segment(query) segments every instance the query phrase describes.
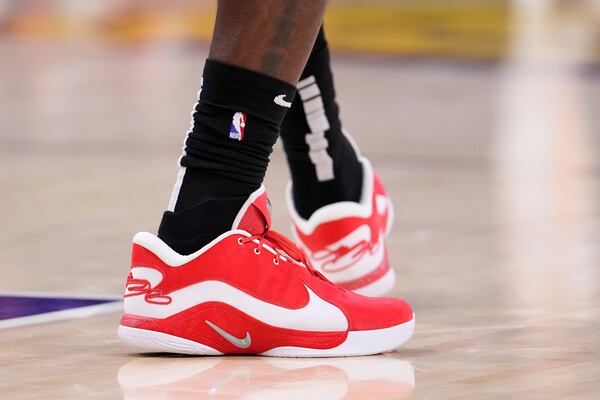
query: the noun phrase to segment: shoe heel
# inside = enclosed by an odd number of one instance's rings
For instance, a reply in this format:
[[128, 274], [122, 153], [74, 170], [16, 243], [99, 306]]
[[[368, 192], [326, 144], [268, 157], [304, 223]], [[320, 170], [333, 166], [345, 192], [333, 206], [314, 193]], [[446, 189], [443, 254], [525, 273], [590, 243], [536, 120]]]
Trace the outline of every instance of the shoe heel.
[[390, 267], [390, 269], [382, 277], [375, 281], [363, 287], [353, 290], [354, 292], [365, 296], [372, 297], [380, 297], [384, 296], [394, 287], [396, 279], [394, 269]]

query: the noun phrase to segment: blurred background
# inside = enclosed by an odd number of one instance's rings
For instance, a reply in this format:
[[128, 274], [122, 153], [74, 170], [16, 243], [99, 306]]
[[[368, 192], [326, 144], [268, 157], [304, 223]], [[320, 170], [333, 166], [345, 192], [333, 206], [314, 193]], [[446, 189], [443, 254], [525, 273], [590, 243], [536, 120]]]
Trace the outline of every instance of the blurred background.
[[[590, 377], [590, 364], [579, 357], [600, 360], [600, 84], [600, 0], [465, 0], [333, 1], [326, 18], [325, 31], [331, 46], [342, 120], [381, 175], [395, 203], [397, 218], [390, 242], [391, 257], [399, 277], [395, 293], [408, 299], [416, 308], [419, 321], [416, 336], [400, 354], [417, 369], [417, 393], [437, 394], [441, 398], [481, 398], [481, 394], [503, 392], [517, 398], [566, 398], [576, 392], [568, 383], [578, 382], [578, 390], [592, 389], [599, 377]], [[0, 0], [0, 260], [2, 290], [120, 296], [128, 267], [131, 235], [140, 230], [155, 231], [169, 198], [209, 44], [215, 12], [214, 0]], [[67, 325], [79, 337], [103, 339], [94, 350], [105, 362], [94, 384], [83, 378], [79, 386], [57, 388], [58, 393], [101, 392], [115, 383], [115, 364], [123, 363], [123, 354], [114, 350], [118, 312]], [[280, 145], [273, 155], [267, 178], [277, 231], [290, 232], [283, 191], [289, 175]], [[28, 375], [28, 358], [15, 349], [10, 357], [20, 360], [25, 383], [53, 385], [51, 375]], [[53, 373], [77, 376], [82, 361], [72, 357], [53, 365]], [[49, 352], [55, 361], [71, 350], [65, 345]], [[45, 328], [61, 333], [58, 324]], [[33, 336], [46, 339], [42, 330]]]
[[[486, 228], [486, 245], [498, 245], [497, 230], [509, 230], [508, 241], [529, 240], [536, 234], [534, 221], [551, 218], [558, 224], [568, 215], [570, 227], [555, 234], [588, 238], [588, 229], [597, 228], [597, 218], [600, 134], [600, 1], [596, 0], [421, 0], [409, 1], [334, 1], [327, 14], [326, 33], [332, 47], [343, 121], [392, 186], [400, 216], [395, 245], [404, 264], [420, 264], [415, 257], [421, 243], [436, 240], [436, 230], [462, 232], [461, 240], [483, 240], [478, 231]], [[45, 279], [23, 282], [23, 266], [38, 265], [50, 257], [94, 278], [85, 280], [86, 290], [119, 293], [121, 285], [116, 266], [126, 262], [131, 233], [140, 229], [156, 230], [176, 173], [176, 163], [189, 121], [210, 39], [216, 2], [201, 0], [0, 0], [0, 164], [1, 208], [0, 251], [11, 272], [3, 284], [11, 289], [47, 287]], [[274, 153], [269, 179], [279, 229], [286, 230], [287, 222], [281, 195], [288, 174], [280, 148]], [[61, 281], [62, 290], [81, 288], [82, 282]], [[443, 249], [453, 251], [455, 234], [448, 244], [442, 234]], [[437, 248], [428, 244], [428, 257]], [[101, 258], [96, 243], [103, 242]]]

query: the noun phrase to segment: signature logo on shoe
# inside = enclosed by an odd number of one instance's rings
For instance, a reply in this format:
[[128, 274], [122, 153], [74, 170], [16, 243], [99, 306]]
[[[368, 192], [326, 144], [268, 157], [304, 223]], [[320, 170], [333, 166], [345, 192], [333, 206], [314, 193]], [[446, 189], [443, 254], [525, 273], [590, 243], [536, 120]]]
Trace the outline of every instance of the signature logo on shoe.
[[251, 337], [249, 332], [246, 332], [245, 338], [239, 338], [231, 334], [214, 324], [208, 320], [205, 320], [205, 323], [210, 327], [217, 333], [230, 343], [235, 346], [243, 349], [248, 348], [251, 344]]
[[315, 262], [323, 271], [332, 273], [344, 271], [350, 268], [359, 262], [374, 266], [380, 264], [384, 256], [385, 245], [382, 232], [375, 228], [365, 224], [338, 241], [329, 245], [324, 249], [313, 253], [312, 257]]

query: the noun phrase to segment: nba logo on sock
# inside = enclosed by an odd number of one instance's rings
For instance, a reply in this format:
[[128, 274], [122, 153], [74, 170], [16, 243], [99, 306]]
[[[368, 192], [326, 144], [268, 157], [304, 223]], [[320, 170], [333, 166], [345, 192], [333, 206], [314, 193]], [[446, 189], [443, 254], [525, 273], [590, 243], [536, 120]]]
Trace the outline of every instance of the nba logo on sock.
[[246, 114], [241, 112], [236, 112], [233, 117], [230, 129], [229, 137], [236, 140], [240, 141], [243, 139], [246, 121]]

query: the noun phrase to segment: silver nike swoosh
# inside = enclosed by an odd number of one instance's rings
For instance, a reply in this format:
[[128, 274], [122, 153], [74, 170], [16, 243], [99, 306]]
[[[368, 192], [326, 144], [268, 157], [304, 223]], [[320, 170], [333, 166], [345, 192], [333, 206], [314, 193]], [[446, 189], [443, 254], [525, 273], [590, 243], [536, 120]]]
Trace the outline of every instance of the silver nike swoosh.
[[251, 344], [251, 337], [249, 332], [246, 332], [245, 337], [241, 339], [234, 336], [219, 327], [211, 322], [205, 319], [205, 323], [214, 330], [221, 336], [226, 340], [235, 346], [243, 349], [248, 348]]
[[285, 100], [286, 95], [284, 94], [280, 94], [282, 95], [279, 95], [274, 98], [274, 103], [283, 107], [290, 108], [292, 104], [292, 103]]

